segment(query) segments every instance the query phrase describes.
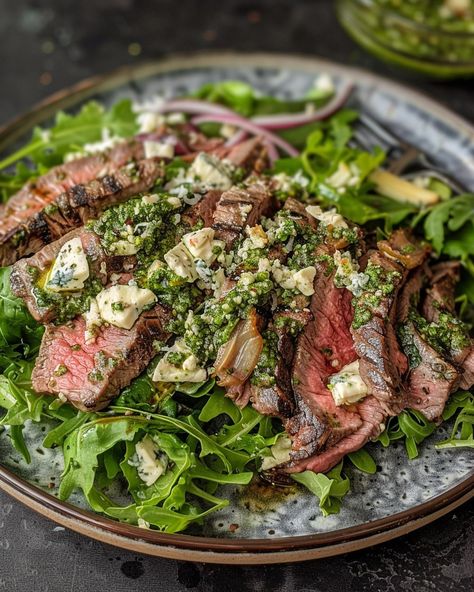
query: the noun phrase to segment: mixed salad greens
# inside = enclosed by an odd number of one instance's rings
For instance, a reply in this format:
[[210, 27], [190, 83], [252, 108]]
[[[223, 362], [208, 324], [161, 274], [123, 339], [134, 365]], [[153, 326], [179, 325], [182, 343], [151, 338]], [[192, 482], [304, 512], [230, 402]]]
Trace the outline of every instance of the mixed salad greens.
[[[31, 459], [22, 431], [29, 422], [53, 422], [54, 427], [47, 432], [42, 445], [46, 448], [62, 447], [64, 466], [58, 496], [66, 500], [74, 490], [81, 490], [92, 510], [132, 524], [173, 532], [181, 531], [229, 503], [219, 492], [219, 485], [247, 485], [269, 461], [277, 459], [285, 438], [279, 421], [262, 415], [249, 406], [240, 410], [214, 381], [177, 384], [175, 388], [164, 388], [151, 381], [151, 369], [133, 381], [105, 412], [83, 413], [58, 398], [32, 392], [31, 374], [44, 328], [33, 320], [22, 302], [10, 292], [10, 268], [0, 269], [0, 406], [4, 411], [0, 421], [4, 434], [28, 463]], [[296, 149], [295, 155], [274, 160], [272, 173], [304, 176], [306, 199], [336, 208], [344, 217], [381, 236], [403, 222], [410, 225], [432, 245], [436, 254], [462, 260], [464, 272], [458, 300], [464, 320], [470, 320], [470, 308], [474, 303], [474, 194], [453, 197], [448, 187], [432, 179], [424, 183], [441, 197], [440, 203], [424, 208], [384, 196], [369, 177], [385, 160], [380, 149], [370, 153], [360, 150], [350, 141], [358, 113], [343, 108], [324, 120], [292, 127], [275, 133]], [[67, 154], [82, 150], [85, 145], [104, 140], [104, 129], [110, 136], [127, 137], [139, 132], [138, 116], [131, 102], [125, 99], [108, 110], [91, 101], [73, 116], [60, 112], [51, 128], [35, 130], [30, 142], [0, 162], [0, 187], [4, 202], [27, 181], [62, 163]], [[318, 87], [299, 101], [288, 101], [262, 96], [245, 83], [233, 81], [206, 85], [196, 92], [196, 97], [222, 105], [246, 117], [293, 113], [321, 107], [330, 99], [331, 89]], [[316, 495], [323, 514], [337, 513], [351, 485], [341, 463], [325, 475], [306, 471], [291, 477]], [[378, 440], [385, 447], [398, 440], [405, 442], [409, 459], [417, 457], [419, 445], [437, 428], [417, 411], [407, 410], [390, 420]], [[455, 418], [450, 437], [436, 446], [443, 448], [474, 446], [474, 394], [461, 391], [452, 396], [443, 414], [444, 419]], [[326, 180], [339, 171], [341, 163], [358, 168], [358, 180], [343, 193], [336, 191]], [[375, 474], [377, 466], [367, 450], [363, 449], [345, 458], [359, 470]], [[126, 505], [106, 494], [111, 484], [123, 482], [130, 498]], [[148, 468], [139, 458], [160, 450], [159, 462]], [[207, 134], [218, 135], [221, 124], [203, 122], [201, 129]]]

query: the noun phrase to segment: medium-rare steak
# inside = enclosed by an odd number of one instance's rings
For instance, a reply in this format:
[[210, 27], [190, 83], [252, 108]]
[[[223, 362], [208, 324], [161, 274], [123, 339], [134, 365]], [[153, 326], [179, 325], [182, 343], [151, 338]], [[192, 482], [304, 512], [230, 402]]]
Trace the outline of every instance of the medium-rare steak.
[[435, 350], [422, 339], [412, 322], [407, 322], [403, 328], [402, 340], [409, 355], [410, 367], [406, 388], [407, 396], [406, 406], [420, 411], [429, 421], [440, 421], [447, 399], [455, 387], [458, 380], [458, 374], [455, 368], [441, 357]]
[[127, 385], [146, 368], [157, 353], [153, 343], [157, 341], [166, 342], [171, 335], [164, 330], [169, 320], [169, 312], [159, 305], [141, 315], [131, 330], [108, 326], [102, 328], [94, 343], [85, 343], [85, 320], [80, 316], [69, 324], [60, 326], [49, 325], [46, 329], [32, 376], [33, 389], [37, 392], [65, 396], [70, 403], [81, 410], [88, 411], [100, 410]]
[[107, 256], [102, 247], [98, 236], [93, 232], [84, 228], [80, 228], [72, 231], [58, 240], [44, 247], [30, 258], [21, 260], [14, 264], [10, 278], [12, 290], [16, 296], [22, 298], [26, 304], [32, 316], [39, 322], [45, 324], [53, 321], [57, 316], [58, 312], [55, 303], [53, 293], [50, 299], [42, 297], [42, 290], [38, 286], [44, 279], [64, 244], [77, 237], [81, 240], [82, 246], [90, 264], [91, 275], [99, 281], [99, 285], [106, 285], [108, 274], [120, 270], [115, 257]]
[[334, 284], [334, 272], [328, 272], [328, 261], [322, 261], [316, 265], [317, 271], [310, 307], [313, 318], [306, 326], [298, 338], [292, 371], [292, 381], [297, 410], [295, 414], [285, 426], [293, 441], [291, 458], [295, 461], [312, 455], [326, 446], [331, 446], [348, 434], [358, 429], [362, 422], [358, 415], [343, 407], [337, 407], [327, 384], [330, 376], [357, 359], [350, 330], [350, 325], [352, 320], [351, 295], [345, 288], [337, 288]]
[[403, 398], [402, 377], [408, 367], [407, 360], [398, 343], [394, 327], [397, 295], [406, 275], [402, 267], [393, 260], [386, 257], [378, 251], [374, 251], [369, 254], [367, 266], [363, 272], [370, 278], [362, 294], [353, 301], [355, 312], [351, 330], [354, 340], [354, 347], [360, 359], [360, 374], [372, 395], [379, 400], [383, 408], [390, 414], [397, 414], [403, 409]]
[[300, 472], [306, 470], [310, 470], [317, 473], [326, 472], [339, 463], [346, 454], [356, 451], [363, 447], [369, 440], [374, 439], [380, 435], [384, 428], [385, 413], [380, 404], [374, 397], [369, 396], [356, 405], [356, 413], [353, 414], [359, 417], [359, 425], [332, 446], [325, 449], [320, 453], [297, 461], [290, 464], [285, 470], [291, 473]]
[[123, 167], [112, 174], [107, 174], [84, 185], [80, 184], [57, 196], [44, 208], [33, 211], [29, 215], [13, 216], [9, 218], [9, 230], [3, 233], [0, 248], [0, 264], [9, 265], [22, 257], [36, 252], [45, 245], [50, 243], [99, 214], [108, 207], [125, 200], [152, 187], [164, 171], [159, 159], [147, 159]]
[[263, 354], [251, 379], [250, 399], [254, 408], [264, 415], [279, 417], [283, 420], [288, 419], [294, 413], [295, 407], [291, 376], [291, 369], [294, 355], [296, 335], [312, 317], [310, 311], [277, 311], [269, 324], [264, 334], [264, 347]]

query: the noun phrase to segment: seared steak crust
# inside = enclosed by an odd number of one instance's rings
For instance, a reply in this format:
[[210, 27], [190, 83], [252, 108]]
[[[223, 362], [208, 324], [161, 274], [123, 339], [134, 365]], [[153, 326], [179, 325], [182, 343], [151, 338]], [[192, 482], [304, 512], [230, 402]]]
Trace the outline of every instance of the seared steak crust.
[[10, 232], [3, 234], [0, 250], [0, 263], [5, 266], [25, 256], [36, 252], [45, 245], [50, 243], [99, 214], [106, 208], [129, 198], [152, 187], [163, 171], [161, 163], [156, 159], [146, 159], [136, 164], [126, 165], [113, 174], [109, 174], [94, 180], [85, 185], [76, 185], [64, 193], [56, 197], [48, 206], [33, 213], [28, 217], [16, 220]]

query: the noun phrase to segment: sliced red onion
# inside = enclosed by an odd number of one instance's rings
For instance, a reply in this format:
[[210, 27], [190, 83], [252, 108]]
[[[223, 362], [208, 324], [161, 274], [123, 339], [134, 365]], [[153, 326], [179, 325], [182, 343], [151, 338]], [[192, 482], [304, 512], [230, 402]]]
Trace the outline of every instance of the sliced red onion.
[[270, 130], [281, 130], [295, 127], [323, 120], [329, 117], [340, 109], [346, 103], [352, 92], [354, 86], [348, 82], [326, 105], [312, 113], [296, 113], [280, 114], [264, 116], [259, 116], [251, 119], [258, 125]]
[[296, 157], [299, 153], [296, 149], [287, 142], [278, 136], [262, 128], [251, 121], [237, 115], [231, 114], [218, 114], [214, 115], [203, 115], [192, 118], [192, 123], [196, 125], [213, 122], [218, 123], [226, 123], [234, 125], [255, 135], [258, 135], [263, 137], [269, 142], [287, 154]]
[[230, 138], [225, 142], [225, 146], [228, 147], [232, 147], [238, 144], [247, 138], [247, 133], [243, 130], [239, 130]]

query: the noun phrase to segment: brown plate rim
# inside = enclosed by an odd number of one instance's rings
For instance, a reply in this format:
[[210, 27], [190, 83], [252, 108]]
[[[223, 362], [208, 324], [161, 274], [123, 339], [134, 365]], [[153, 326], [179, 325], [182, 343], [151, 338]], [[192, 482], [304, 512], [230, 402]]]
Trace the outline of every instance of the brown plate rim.
[[[72, 529], [104, 542], [154, 555], [184, 559], [225, 563], [246, 563], [295, 561], [339, 554], [355, 550], [394, 538], [420, 527], [445, 514], [474, 496], [474, 474], [440, 495], [404, 511], [366, 523], [330, 532], [270, 539], [215, 538], [182, 534], [169, 534], [120, 523], [62, 501], [19, 477], [11, 471], [0, 465], [0, 488], [29, 507]], [[474, 126], [423, 94], [361, 69], [349, 67], [312, 57], [283, 54], [248, 54], [225, 52], [219, 54], [203, 53], [175, 56], [154, 62], [121, 68], [112, 73], [93, 77], [52, 95], [39, 103], [28, 112], [0, 128], [0, 152], [29, 129], [47, 119], [59, 109], [71, 106], [99, 91], [110, 90], [124, 82], [179, 69], [186, 70], [198, 67], [211, 67], [228, 66], [237, 62], [241, 67], [269, 66], [314, 71], [329, 70], [334, 73], [380, 84], [411, 99], [474, 139]]]

